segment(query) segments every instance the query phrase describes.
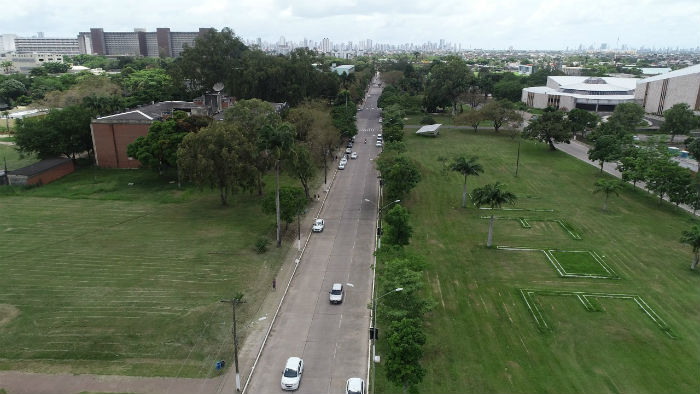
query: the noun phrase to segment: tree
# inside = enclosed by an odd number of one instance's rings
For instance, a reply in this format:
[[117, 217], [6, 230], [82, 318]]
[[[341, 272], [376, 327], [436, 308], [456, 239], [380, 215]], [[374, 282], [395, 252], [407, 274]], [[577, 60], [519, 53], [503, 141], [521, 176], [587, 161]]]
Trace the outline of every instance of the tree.
[[677, 176], [677, 171], [681, 168], [666, 155], [657, 158], [650, 163], [647, 174], [646, 185], [648, 189], [656, 194], [659, 198], [658, 203], [661, 204], [664, 196], [670, 192], [674, 180]]
[[224, 120], [234, 125], [240, 129], [247, 140], [251, 142], [250, 147], [251, 151], [245, 153], [248, 162], [252, 163], [254, 167], [252, 176], [259, 196], [263, 195], [263, 175], [270, 166], [270, 158], [266, 153], [259, 150], [258, 139], [261, 129], [266, 125], [276, 126], [281, 122], [281, 117], [270, 103], [257, 99], [239, 100], [231, 107], [224, 111]]
[[495, 98], [508, 100], [514, 102], [520, 101], [522, 93], [522, 91], [525, 86], [519, 79], [518, 76], [514, 78], [504, 78], [495, 84], [493, 88], [493, 94]]
[[9, 104], [21, 96], [27, 94], [26, 86], [21, 82], [12, 78], [10, 78], [0, 82], [0, 98]]
[[643, 119], [645, 112], [643, 107], [638, 104], [630, 102], [631, 103], [622, 103], [617, 105], [614, 110], [612, 115], [608, 118], [608, 122], [617, 122], [622, 126], [627, 133], [634, 133], [639, 124]]
[[387, 340], [389, 346], [386, 361], [386, 375], [388, 380], [397, 385], [401, 385], [405, 394], [410, 386], [411, 387], [421, 382], [425, 374], [425, 372], [420, 364], [420, 360], [423, 354], [423, 346], [426, 341], [426, 337], [421, 328], [421, 321], [417, 319], [403, 319], [392, 324], [389, 329], [390, 333]]
[[482, 107], [481, 111], [485, 119], [491, 120], [493, 123], [495, 132], [498, 132], [501, 127], [505, 125], [510, 125], [514, 126], [520, 124], [522, 121], [522, 117], [514, 108], [512, 103], [506, 100], [491, 100]]
[[686, 135], [690, 131], [698, 127], [699, 119], [693, 112], [691, 108], [685, 103], [674, 104], [670, 109], [663, 112], [664, 121], [660, 127], [660, 131], [665, 132], [671, 135], [671, 142], [673, 142], [675, 134]]
[[[281, 186], [279, 192], [280, 218], [288, 225], [296, 220], [298, 215], [302, 212], [308, 201], [302, 188], [287, 186]], [[276, 214], [276, 193], [270, 193], [263, 199], [262, 206], [263, 213], [270, 214]]]
[[304, 193], [307, 199], [311, 199], [309, 191], [309, 183], [314, 176], [314, 168], [312, 156], [307, 146], [299, 143], [294, 144], [288, 155], [289, 157], [289, 169], [292, 174], [297, 177], [302, 185]]
[[55, 74], [64, 73], [71, 69], [71, 65], [67, 63], [57, 62], [47, 62], [42, 64], [42, 68], [44, 68], [48, 73]]
[[248, 49], [234, 33], [230, 28], [226, 27], [219, 32], [215, 29], [210, 29], [195, 40], [195, 45], [191, 47], [187, 46], [176, 60], [171, 71], [175, 80], [179, 81], [195, 95], [199, 95], [210, 89], [218, 82], [226, 82], [225, 91], [233, 95], [233, 84], [229, 81], [234, 78], [240, 66], [243, 55]]
[[17, 121], [15, 133], [15, 141], [20, 151], [24, 153], [36, 153], [39, 158], [44, 159], [60, 155], [76, 160], [76, 155], [88, 151], [92, 150], [92, 139], [90, 131], [91, 114], [89, 110], [79, 106], [70, 106], [61, 110], [53, 109], [44, 117], [25, 118]]
[[279, 190], [279, 174], [281, 167], [281, 163], [282, 159], [292, 146], [294, 139], [295, 132], [292, 125], [286, 122], [276, 125], [266, 125], [261, 129], [258, 141], [258, 145], [261, 151], [263, 151], [273, 160], [274, 164], [276, 184], [276, 203], [277, 237], [277, 247], [281, 247], [280, 213]]
[[555, 151], [554, 142], [562, 142], [569, 143], [572, 136], [571, 128], [569, 122], [564, 116], [564, 112], [559, 110], [550, 110], [544, 112], [541, 116], [534, 120], [524, 129], [523, 136], [548, 143], [551, 151]]
[[454, 121], [457, 124], [464, 124], [473, 127], [475, 133], [477, 133], [479, 125], [482, 121], [486, 120], [486, 114], [482, 110], [472, 109], [463, 112], [455, 116]]
[[693, 270], [697, 267], [700, 259], [700, 228], [696, 225], [689, 230], [683, 230], [682, 235], [680, 242], [689, 245], [692, 249], [694, 256], [693, 261], [690, 268]]
[[441, 62], [434, 63], [431, 68], [428, 77], [425, 90], [426, 94], [425, 99], [428, 110], [431, 111], [440, 106], [452, 105], [452, 114], [457, 113], [458, 98], [467, 91], [474, 77], [467, 64], [460, 58], [452, 56], [447, 59], [445, 63]]
[[477, 162], [477, 157], [472, 156], [468, 160], [464, 155], [455, 157], [449, 165], [449, 169], [456, 172], [461, 173], [464, 177], [462, 199], [462, 207], [465, 208], [466, 206], [467, 193], [466, 186], [467, 177], [471, 175], [473, 176], [477, 176], [484, 171], [482, 165]]
[[5, 60], [5, 61], [0, 62], [0, 66], [5, 74], [9, 74], [13, 69], [13, 62], [9, 60]]
[[477, 207], [488, 206], [491, 208], [489, 230], [487, 242], [487, 247], [492, 247], [493, 231], [493, 227], [495, 219], [495, 215], [494, 210], [501, 207], [504, 204], [514, 204], [517, 199], [516, 195], [508, 191], [503, 190], [501, 182], [497, 182], [494, 184], [488, 184], [480, 188], [474, 189], [472, 196], [472, 200]]
[[176, 110], [172, 117], [163, 121], [155, 121], [150, 127], [146, 136], [139, 137], [131, 144], [127, 145], [127, 156], [137, 158], [143, 167], [148, 167], [161, 173], [168, 168], [175, 168], [177, 165], [177, 150], [184, 137], [190, 132], [195, 132], [200, 128], [208, 125], [206, 118], [195, 116], [189, 116], [184, 112]]
[[591, 161], [600, 161], [600, 171], [603, 171], [604, 162], [610, 162], [618, 160], [623, 155], [623, 151], [627, 144], [631, 143], [632, 139], [630, 135], [626, 133], [622, 126], [615, 122], [607, 122], [600, 125], [592, 137], [594, 144], [592, 148], [588, 151], [588, 156]]
[[405, 195], [421, 180], [421, 174], [415, 162], [403, 155], [388, 155], [387, 152], [382, 153], [377, 161], [377, 167], [384, 182], [384, 191], [386, 200], [391, 201], [399, 199], [404, 199]]
[[227, 205], [228, 197], [238, 185], [245, 183], [246, 177], [250, 176], [252, 165], [241, 160], [240, 159], [249, 148], [245, 146], [248, 142], [241, 131], [234, 125], [224, 122], [215, 122], [196, 133], [191, 133], [185, 136], [177, 152], [177, 162], [179, 175], [182, 180], [189, 181], [200, 187], [208, 186], [212, 188], [218, 188], [222, 205]]
[[385, 240], [386, 244], [403, 246], [408, 245], [412, 234], [413, 230], [409, 223], [409, 217], [408, 210], [399, 204], [397, 204], [389, 210], [384, 217], [387, 223], [385, 227], [386, 231]]
[[577, 131], [581, 131], [581, 136], [585, 136], [586, 131], [594, 129], [597, 125], [601, 118], [598, 115], [582, 109], [575, 108], [568, 112], [567, 117], [570, 122], [574, 136]]
[[171, 78], [164, 69], [145, 69], [131, 73], [123, 79], [123, 85], [126, 90], [130, 105], [144, 104], [169, 100], [173, 97], [174, 91], [174, 86]]
[[605, 198], [602, 209], [603, 211], [607, 211], [607, 205], [608, 199], [610, 194], [613, 193], [617, 196], [619, 196], [619, 191], [623, 185], [617, 180], [607, 179], [600, 179], [595, 182], [594, 186], [595, 186], [594, 194], [601, 192], [605, 194]]

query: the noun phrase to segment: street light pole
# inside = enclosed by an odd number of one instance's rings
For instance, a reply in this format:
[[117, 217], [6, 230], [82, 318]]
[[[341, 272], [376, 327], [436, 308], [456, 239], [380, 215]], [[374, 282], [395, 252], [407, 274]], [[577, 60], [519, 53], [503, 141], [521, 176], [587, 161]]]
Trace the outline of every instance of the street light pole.
[[233, 326], [232, 331], [234, 339], [234, 359], [236, 378], [236, 391], [241, 392], [241, 385], [239, 369], [238, 356], [238, 343], [236, 321], [236, 305], [247, 302], [242, 300], [243, 295], [239, 293], [235, 297], [230, 300], [220, 300], [220, 302], [231, 303], [232, 307], [233, 319]]
[[[376, 354], [376, 339], [377, 335], [376, 322], [376, 311], [377, 301], [382, 298], [386, 296], [395, 292], [399, 292], [404, 289], [400, 287], [390, 291], [380, 296], [373, 299], [372, 321], [372, 362], [375, 362]], [[372, 367], [371, 392], [374, 393], [375, 391], [375, 375], [376, 367], [374, 366]]]

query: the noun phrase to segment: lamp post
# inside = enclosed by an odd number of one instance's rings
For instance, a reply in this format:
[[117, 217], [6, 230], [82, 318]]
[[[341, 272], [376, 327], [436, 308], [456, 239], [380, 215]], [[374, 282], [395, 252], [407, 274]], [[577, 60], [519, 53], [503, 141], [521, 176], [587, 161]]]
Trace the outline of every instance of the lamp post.
[[243, 300], [243, 295], [238, 293], [235, 297], [230, 300], [220, 300], [220, 302], [231, 303], [232, 307], [233, 317], [233, 326], [232, 330], [234, 339], [234, 359], [236, 378], [236, 391], [241, 392], [241, 385], [239, 369], [238, 360], [238, 342], [236, 326], [236, 305], [247, 302]]
[[[400, 287], [388, 292], [378, 297], [373, 298], [372, 322], [372, 361], [375, 362], [376, 358], [376, 352], [375, 350], [377, 334], [376, 323], [376, 315], [377, 301], [382, 298], [388, 295], [393, 293], [402, 291], [404, 289]], [[376, 367], [372, 366], [372, 374], [371, 385], [372, 389], [371, 392], [374, 393], [375, 391], [375, 375]]]

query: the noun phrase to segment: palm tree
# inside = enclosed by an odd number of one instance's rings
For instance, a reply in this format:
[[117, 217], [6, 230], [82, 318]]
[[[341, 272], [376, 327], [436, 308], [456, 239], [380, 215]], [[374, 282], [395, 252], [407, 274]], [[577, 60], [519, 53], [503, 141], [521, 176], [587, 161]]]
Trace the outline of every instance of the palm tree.
[[615, 180], [600, 179], [595, 182], [595, 187], [594, 194], [601, 192], [605, 193], [605, 198], [602, 210], [606, 212], [608, 198], [611, 193], [613, 193], [618, 197], [619, 195], [618, 191], [621, 189], [622, 185], [619, 181]]
[[6, 125], [7, 133], [10, 134], [9, 121], [9, 111], [6, 110], [2, 112], [3, 117], [5, 117], [6, 123]]
[[295, 131], [293, 126], [286, 122], [275, 125], [267, 124], [261, 129], [259, 137], [259, 148], [274, 160], [274, 164], [276, 180], [276, 193], [275, 197], [277, 230], [277, 247], [281, 247], [280, 214], [279, 187], [279, 177], [280, 165], [283, 155], [287, 153], [294, 143], [294, 139]]
[[682, 231], [682, 237], [680, 242], [691, 246], [694, 256], [693, 262], [691, 265], [691, 269], [694, 270], [697, 266], [700, 260], [700, 228], [696, 225], [689, 230]]
[[510, 192], [501, 189], [502, 185], [499, 181], [494, 184], [488, 184], [480, 188], [474, 189], [472, 197], [473, 203], [479, 207], [486, 205], [491, 208], [491, 212], [489, 230], [487, 242], [487, 247], [492, 247], [493, 228], [495, 217], [494, 210], [501, 207], [504, 204], [514, 204], [517, 199], [516, 195]]
[[477, 161], [477, 157], [471, 157], [468, 159], [464, 156], [456, 156], [452, 161], [449, 166], [450, 170], [461, 173], [464, 177], [462, 200], [462, 208], [466, 207], [466, 199], [467, 193], [466, 186], [467, 176], [472, 175], [477, 176], [484, 171], [482, 166]]

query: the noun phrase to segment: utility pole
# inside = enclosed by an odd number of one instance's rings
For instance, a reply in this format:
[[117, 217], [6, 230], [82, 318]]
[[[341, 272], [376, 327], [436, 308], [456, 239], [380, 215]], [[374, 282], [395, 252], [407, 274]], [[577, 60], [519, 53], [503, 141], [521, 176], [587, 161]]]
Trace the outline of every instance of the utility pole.
[[239, 304], [246, 303], [246, 301], [243, 301], [243, 293], [238, 293], [235, 297], [230, 300], [220, 300], [220, 302], [227, 303], [231, 303], [232, 307], [233, 319], [233, 326], [232, 331], [234, 339], [234, 359], [236, 378], [236, 391], [241, 392], [241, 385], [239, 369], [238, 356], [238, 343], [236, 323], [236, 306]]

